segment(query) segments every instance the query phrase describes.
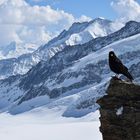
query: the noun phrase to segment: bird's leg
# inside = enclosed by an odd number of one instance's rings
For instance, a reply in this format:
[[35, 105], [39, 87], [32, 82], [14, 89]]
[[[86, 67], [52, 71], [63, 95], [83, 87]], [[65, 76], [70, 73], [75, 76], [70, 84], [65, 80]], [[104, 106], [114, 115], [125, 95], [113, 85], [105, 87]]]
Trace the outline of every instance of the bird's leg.
[[117, 74], [115, 76], [118, 80], [120, 76], [121, 75]]
[[118, 78], [120, 78], [120, 76], [122, 75], [118, 74]]
[[111, 76], [117, 79], [119, 79], [120, 75], [118, 74], [114, 75], [116, 76]]
[[119, 74], [116, 74], [115, 77], [119, 79]]

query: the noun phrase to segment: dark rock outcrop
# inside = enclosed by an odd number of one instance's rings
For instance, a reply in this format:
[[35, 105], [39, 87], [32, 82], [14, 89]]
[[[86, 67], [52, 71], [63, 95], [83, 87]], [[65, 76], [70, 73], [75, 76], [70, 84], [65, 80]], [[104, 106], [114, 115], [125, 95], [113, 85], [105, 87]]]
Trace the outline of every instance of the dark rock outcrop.
[[107, 90], [107, 95], [106, 95], [97, 101], [97, 102], [100, 106], [100, 112], [101, 116], [100, 119], [101, 125], [100, 130], [102, 134], [103, 138], [103, 140], [140, 140], [140, 85], [132, 84], [134, 83], [125, 82], [115, 78], [112, 78], [110, 82], [110, 84]]

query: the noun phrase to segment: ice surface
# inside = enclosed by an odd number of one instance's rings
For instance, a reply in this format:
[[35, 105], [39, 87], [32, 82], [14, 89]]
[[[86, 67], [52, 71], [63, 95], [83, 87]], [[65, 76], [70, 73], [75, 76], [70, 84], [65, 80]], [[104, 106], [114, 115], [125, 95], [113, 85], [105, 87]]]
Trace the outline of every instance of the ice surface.
[[[31, 113], [13, 116], [6, 113], [0, 115], [0, 136], [1, 140], [41, 140], [90, 140], [94, 140], [92, 139], [98, 140], [102, 140], [101, 133], [99, 132], [99, 128], [100, 124], [98, 120], [86, 121], [84, 121], [84, 118], [78, 119], [78, 120], [71, 118], [68, 119], [66, 118], [55, 119], [56, 115], [53, 111], [53, 113], [47, 112], [50, 114], [44, 114], [46, 112], [42, 112], [43, 114], [38, 114], [38, 112]], [[53, 119], [56, 120], [55, 123], [49, 121], [50, 119], [49, 117], [46, 117], [47, 115], [51, 117], [51, 120]], [[92, 114], [90, 117], [96, 118], [98, 113], [96, 114]], [[61, 123], [60, 124], [60, 119], [61, 119]]]

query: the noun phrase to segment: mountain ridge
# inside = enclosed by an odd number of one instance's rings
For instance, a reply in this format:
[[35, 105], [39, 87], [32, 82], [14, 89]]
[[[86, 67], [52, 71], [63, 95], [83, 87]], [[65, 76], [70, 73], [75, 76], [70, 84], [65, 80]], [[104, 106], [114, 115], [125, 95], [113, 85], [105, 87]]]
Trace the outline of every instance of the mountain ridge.
[[62, 116], [71, 117], [78, 117], [83, 116], [89, 113], [98, 109], [98, 105], [96, 104], [96, 100], [105, 94], [105, 90], [107, 85], [107, 82], [110, 78], [112, 74], [109, 69], [107, 61], [108, 52], [113, 49], [121, 59], [130, 69], [133, 73], [134, 78], [139, 81], [140, 76], [139, 72], [140, 68], [140, 64], [139, 59], [140, 55], [140, 40], [139, 42], [140, 34], [140, 23], [130, 21], [125, 27], [114, 33], [104, 37], [97, 38], [87, 43], [81, 45], [71, 46], [65, 48], [60, 52], [47, 61], [41, 61], [24, 75], [14, 76], [8, 78], [0, 81], [0, 96], [3, 100], [0, 101], [0, 109], [4, 111], [8, 111], [12, 114], [16, 114], [24, 112], [43, 105], [44, 103], [48, 108], [52, 109], [57, 106], [61, 108], [62, 105], [65, 109]]
[[[41, 46], [35, 51], [32, 53], [27, 54], [19, 56], [18, 58], [13, 58], [5, 60], [0, 60], [0, 79], [3, 79], [13, 75], [20, 74], [25, 74], [26, 72], [40, 61], [43, 60], [47, 61], [49, 59], [57, 53], [61, 51], [66, 47], [66, 49], [69, 45], [66, 43], [70, 36], [75, 34], [76, 32], [80, 32], [81, 35], [81, 31], [82, 31], [93, 24], [94, 27], [94, 23], [98, 23], [100, 25], [99, 23], [101, 22], [103, 28], [105, 21], [106, 25], [104, 28], [112, 28], [110, 27], [112, 23], [112, 22], [108, 20], [98, 18], [89, 22], [78, 23], [74, 23], [70, 28], [68, 31], [64, 31], [60, 33], [60, 35], [50, 41], [46, 44]], [[87, 33], [83, 32], [82, 37], [81, 39], [84, 40], [83, 38]], [[85, 40], [87, 42], [93, 38], [90, 34], [90, 38]], [[77, 25], [81, 26], [75, 31], [76, 25]], [[92, 33], [96, 29], [92, 28], [94, 29], [90, 30]], [[10, 67], [9, 65], [10, 59], [11, 60]], [[3, 71], [3, 69], [6, 69], [6, 71]], [[107, 33], [111, 33], [110, 31]], [[86, 23], [86, 27], [85, 25]], [[83, 43], [85, 43], [84, 41]], [[88, 34], [89, 35], [89, 32]]]

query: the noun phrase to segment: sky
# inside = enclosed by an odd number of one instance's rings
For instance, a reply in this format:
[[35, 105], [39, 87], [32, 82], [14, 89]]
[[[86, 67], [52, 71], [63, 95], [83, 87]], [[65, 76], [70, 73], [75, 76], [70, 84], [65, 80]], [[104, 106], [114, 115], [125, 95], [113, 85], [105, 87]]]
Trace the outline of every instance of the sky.
[[88, 16], [92, 18], [101, 17], [99, 16], [110, 19], [115, 19], [116, 15], [114, 11], [113, 13], [113, 9], [110, 5], [110, 2], [111, 4], [112, 0], [26, 0], [32, 5], [37, 5], [35, 4], [43, 5], [47, 5], [47, 4], [51, 5], [52, 8], [57, 9], [62, 9], [67, 12], [72, 14], [76, 17], [78, 18], [79, 16], [84, 15]]
[[[66, 12], [73, 14], [74, 16], [78, 18], [79, 17], [82, 15], [85, 15], [91, 17], [91, 18], [102, 17], [112, 20], [114, 20], [116, 19], [118, 15], [117, 14], [114, 10], [114, 9], [111, 5], [112, 2], [118, 1], [120, 0], [25, 0], [32, 5], [37, 5], [37, 4], [41, 6], [42, 5], [50, 5], [52, 8], [57, 9], [62, 9]], [[136, 0], [136, 3], [137, 1], [140, 5], [140, 0]], [[126, 0], [128, 1], [132, 1], [133, 0]]]
[[101, 17], [115, 21], [124, 23], [130, 20], [140, 21], [140, 0], [0, 0], [0, 36], [1, 34], [0, 42], [0, 46], [8, 45], [10, 42], [14, 41], [20, 44], [21, 43], [26, 44], [30, 43], [38, 45], [44, 44], [59, 33], [64, 29], [68, 29], [74, 22], [78, 22], [89, 21], [94, 18]]

